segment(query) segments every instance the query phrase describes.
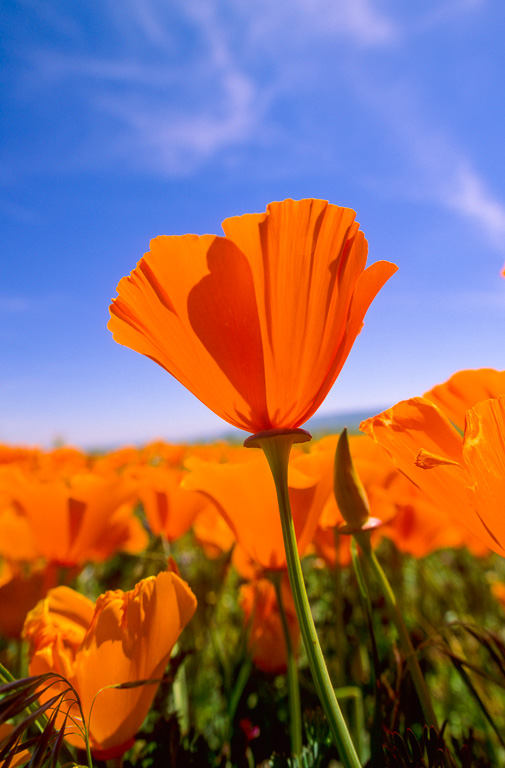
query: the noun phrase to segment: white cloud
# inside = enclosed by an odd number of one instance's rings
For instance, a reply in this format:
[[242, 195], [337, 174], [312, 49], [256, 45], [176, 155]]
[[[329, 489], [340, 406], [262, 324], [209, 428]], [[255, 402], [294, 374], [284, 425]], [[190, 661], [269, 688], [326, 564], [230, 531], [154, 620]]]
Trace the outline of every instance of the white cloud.
[[[266, 129], [264, 119], [269, 100], [269, 89], [257, 86], [233, 48], [233, 38], [214, 4], [188, 0], [175, 5], [176, 12], [182, 15], [192, 35], [192, 48], [173, 57], [171, 50], [170, 15], [165, 4], [155, 1], [124, 0], [119, 14], [116, 3], [106, 4], [118, 38], [114, 46], [115, 55], [95, 53], [69, 53], [62, 46], [59, 50], [43, 49], [26, 52], [31, 66], [30, 82], [24, 81], [31, 89], [55, 89], [75, 83], [80, 97], [87, 100], [89, 114], [108, 119], [111, 130], [100, 130], [98, 146], [94, 141], [97, 135], [91, 136], [67, 168], [92, 162], [93, 155], [100, 164], [111, 162], [158, 174], [182, 174], [195, 172], [201, 164], [227, 149], [264, 140]], [[164, 54], [154, 56], [144, 45], [139, 47], [138, 29], [149, 43], [158, 42]], [[132, 44], [132, 35], [136, 39], [137, 49]]]
[[439, 117], [427, 111], [417, 93], [416, 83], [409, 79], [401, 77], [378, 84], [370, 71], [363, 67], [353, 71], [353, 83], [376, 120], [386, 126], [389, 136], [395, 143], [396, 152], [405, 159], [401, 171], [392, 169], [387, 179], [381, 179], [381, 183], [403, 196], [407, 195], [414, 199], [430, 201], [456, 213], [473, 225], [477, 226], [493, 247], [505, 252], [505, 203], [493, 191], [467, 150], [461, 147]]
[[30, 57], [38, 75], [37, 85], [59, 83], [79, 79], [83, 81], [94, 81], [105, 87], [121, 84], [135, 88], [144, 86], [152, 88], [166, 88], [177, 78], [177, 71], [168, 65], [155, 65], [124, 56], [114, 58], [91, 55], [71, 55], [56, 51], [48, 50], [37, 50]]
[[260, 42], [283, 48], [291, 42], [294, 48], [306, 45], [313, 45], [323, 41], [331, 42], [335, 41], [347, 43], [358, 48], [364, 48], [388, 45], [397, 41], [401, 34], [399, 26], [389, 17], [379, 11], [376, 4], [370, 0], [292, 0], [286, 1], [258, 0], [254, 5], [248, 3], [247, 26], [244, 34], [256, 45]]
[[[140, 27], [146, 38], [152, 44], [163, 45], [167, 45], [167, 35], [166, 30], [155, 3], [149, 2], [149, 0], [133, 0], [133, 2], [128, 2], [127, 4], [130, 10], [130, 16], [134, 26]], [[112, 4], [122, 17], [125, 18], [125, 0], [119, 5], [115, 2]]]
[[425, 12], [423, 11], [417, 24], [418, 29], [423, 31], [430, 28], [440, 26], [449, 23], [453, 24], [455, 19], [459, 18], [480, 9], [488, 0], [446, 0], [448, 1], [438, 3], [431, 9]]
[[123, 101], [113, 96], [100, 98], [101, 107], [120, 120], [128, 132], [122, 152], [134, 162], [138, 161], [159, 173], [186, 174], [196, 170], [201, 163], [226, 148], [239, 145], [249, 140], [254, 142], [263, 111], [262, 100], [251, 81], [239, 72], [226, 72], [219, 80], [219, 98], [215, 104], [202, 104], [186, 110], [162, 103], [158, 104], [149, 103], [140, 98], [134, 101]]
[[[277, 97], [294, 92], [299, 44], [313, 49], [322, 41], [344, 40], [358, 49], [392, 43], [398, 36], [397, 26], [376, 8], [372, 0], [260, 0], [253, 6], [243, 0], [235, 0], [221, 4], [204, 0], [179, 0], [168, 6], [164, 0], [125, 0], [119, 5], [113, 0], [104, 0], [104, 29], [111, 28], [113, 43], [104, 55], [99, 47], [94, 51], [78, 46], [78, 53], [69, 53], [68, 48], [29, 50], [26, 55], [32, 63], [30, 88], [53, 89], [75, 83], [75, 93], [88, 102], [89, 114], [113, 120], [108, 131], [101, 128], [73, 156], [67, 167], [92, 162], [93, 155], [99, 164], [119, 162], [150, 173], [175, 174], [195, 172], [201, 165], [227, 150], [261, 145], [274, 136], [277, 143], [284, 130], [270, 120], [269, 109]], [[181, 40], [181, 24], [191, 42], [185, 52]], [[263, 55], [268, 64], [259, 78], [256, 68]]]
[[309, 16], [319, 20], [320, 29], [328, 36], [346, 37], [360, 46], [372, 46], [390, 44], [398, 39], [400, 32], [399, 27], [389, 18], [379, 12], [374, 3], [369, 0], [343, 0], [339, 2], [332, 0], [298, 0], [298, 4], [303, 8], [307, 21]]
[[48, 2], [42, 2], [39, 0], [18, 0], [23, 7], [23, 10], [17, 11], [20, 15], [29, 11], [35, 13], [43, 22], [60, 35], [73, 38], [79, 35], [79, 25], [71, 16], [62, 11], [62, 5], [56, 6]]
[[483, 180], [466, 162], [462, 162], [459, 168], [455, 169], [452, 182], [452, 189], [448, 189], [445, 197], [447, 205], [462, 215], [474, 221], [489, 234], [489, 236], [505, 251], [505, 205], [494, 197]]
[[[361, 99], [367, 116], [386, 126], [395, 143], [391, 156], [403, 154], [407, 164], [399, 172], [401, 193], [436, 202], [480, 227], [495, 245], [502, 245], [505, 232], [505, 206], [491, 191], [465, 147], [459, 148], [438, 115], [428, 114], [416, 90], [417, 83], [395, 69], [383, 69], [380, 79], [371, 64], [377, 47], [389, 47], [405, 41], [406, 28], [382, 11], [378, 2], [371, 0], [259, 0], [252, 6], [248, 0], [223, 0], [222, 4], [205, 0], [176, 0], [168, 6], [165, 0], [104, 0], [104, 22], [112, 30], [114, 43], [105, 55], [90, 50], [73, 54], [63, 49], [34, 52], [32, 61], [35, 84], [49, 88], [74, 82], [90, 114], [98, 117], [96, 133], [88, 137], [87, 145], [72, 155], [78, 163], [120, 164], [149, 174], [193, 174], [206, 163], [233, 150], [263, 146], [278, 147], [287, 167], [302, 163], [307, 154], [307, 137], [296, 123], [304, 120], [298, 111], [293, 127], [279, 116], [278, 106], [286, 100], [299, 100], [328, 77], [328, 63], [333, 67], [336, 90], [326, 89], [334, 100], [339, 87], [343, 98]], [[468, 0], [456, 3], [451, 0], [438, 6], [438, 21], [455, 12], [466, 13], [482, 5], [486, 0]], [[309, 157], [308, 163], [325, 164], [339, 152], [332, 136], [316, 146], [319, 155]], [[395, 183], [392, 174], [380, 182], [390, 187]], [[188, 50], [183, 49], [184, 35], [188, 35]], [[332, 53], [318, 54], [323, 46]]]

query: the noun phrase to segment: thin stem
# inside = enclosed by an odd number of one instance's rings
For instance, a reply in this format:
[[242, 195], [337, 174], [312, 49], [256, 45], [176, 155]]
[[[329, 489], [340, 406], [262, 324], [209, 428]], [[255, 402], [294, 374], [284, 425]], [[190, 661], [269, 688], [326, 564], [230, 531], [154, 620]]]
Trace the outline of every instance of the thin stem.
[[310, 439], [310, 435], [302, 430], [277, 431], [258, 433], [244, 443], [252, 447], [262, 447], [270, 466], [276, 487], [289, 577], [302, 636], [315, 686], [342, 763], [345, 768], [362, 768], [332, 686], [315, 628], [305, 587], [297, 545], [296, 537], [289, 499], [287, 478], [289, 455], [293, 443], [304, 441], [299, 439], [300, 433], [304, 433], [305, 439]]
[[379, 660], [372, 619], [372, 607], [370, 597], [366, 580], [361, 567], [356, 540], [353, 536], [351, 543], [351, 556], [360, 594], [362, 601], [372, 647], [372, 683], [375, 695], [377, 699], [376, 688], [377, 673], [379, 669]]
[[344, 686], [336, 689], [335, 693], [340, 701], [350, 700], [354, 705], [355, 725], [354, 734], [357, 751], [359, 755], [363, 755], [362, 735], [365, 730], [365, 720], [363, 698], [362, 690], [357, 686]]
[[[175, 679], [172, 686], [172, 690], [175, 710], [179, 717], [179, 723], [182, 735], [187, 735], [190, 729], [189, 712], [189, 706], [187, 682], [184, 663], [179, 668]], [[176, 643], [173, 650], [174, 657], [178, 653], [180, 644]]]
[[341, 556], [341, 537], [338, 531], [337, 527], [333, 528], [336, 557], [334, 570], [334, 578], [333, 582], [334, 588], [335, 622], [335, 655], [337, 663], [336, 668], [336, 680], [338, 688], [344, 686], [344, 652], [345, 638], [343, 620], [343, 593]]
[[395, 624], [404, 655], [415, 687], [420, 701], [424, 717], [427, 724], [439, 730], [438, 723], [432, 705], [430, 695], [419, 664], [416, 653], [405, 625], [394, 593], [388, 580], [371, 546], [369, 533], [364, 532], [354, 534], [361, 550], [377, 580], [387, 604], [391, 618]]
[[288, 696], [289, 702], [291, 751], [293, 755], [300, 756], [302, 748], [302, 726], [300, 693], [297, 662], [293, 650], [282, 594], [281, 585], [281, 572], [273, 572], [270, 577], [273, 583], [275, 589], [278, 607], [282, 625], [286, 647], [287, 663]]
[[231, 729], [234, 717], [243, 692], [251, 674], [252, 664], [251, 660], [247, 659], [241, 666], [232, 691], [228, 698], [228, 716], [230, 727], [230, 737], [231, 735]]

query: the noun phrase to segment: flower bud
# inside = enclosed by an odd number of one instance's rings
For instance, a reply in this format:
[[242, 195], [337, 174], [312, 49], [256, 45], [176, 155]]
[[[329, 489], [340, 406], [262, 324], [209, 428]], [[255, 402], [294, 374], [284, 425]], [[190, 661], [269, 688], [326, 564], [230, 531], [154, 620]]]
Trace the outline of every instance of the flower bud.
[[344, 533], [353, 533], [369, 527], [367, 523], [371, 520], [370, 515], [370, 508], [366, 492], [360, 479], [354, 467], [350, 450], [347, 429], [344, 428], [337, 445], [334, 466], [334, 492], [337, 504], [346, 523], [338, 529]]

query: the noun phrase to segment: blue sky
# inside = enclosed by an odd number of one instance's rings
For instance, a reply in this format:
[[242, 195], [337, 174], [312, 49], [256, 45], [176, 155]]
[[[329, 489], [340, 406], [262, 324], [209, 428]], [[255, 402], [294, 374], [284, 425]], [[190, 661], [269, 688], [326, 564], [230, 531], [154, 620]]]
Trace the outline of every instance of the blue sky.
[[221, 432], [225, 425], [152, 361], [114, 343], [106, 327], [110, 300], [121, 277], [131, 271], [154, 235], [217, 232], [224, 217], [263, 210], [269, 201], [314, 196], [353, 208], [369, 242], [369, 260], [390, 259], [400, 268], [376, 299], [342, 374], [319, 413], [381, 408], [422, 392], [462, 368], [489, 366], [504, 369], [505, 280], [499, 274], [505, 259], [505, 211], [503, 61], [505, 6], [500, 0], [383, 0], [89, 0], [80, 4], [59, 0], [1, 0], [0, 285], [0, 442], [50, 445], [57, 438], [85, 447], [161, 438], [177, 440]]

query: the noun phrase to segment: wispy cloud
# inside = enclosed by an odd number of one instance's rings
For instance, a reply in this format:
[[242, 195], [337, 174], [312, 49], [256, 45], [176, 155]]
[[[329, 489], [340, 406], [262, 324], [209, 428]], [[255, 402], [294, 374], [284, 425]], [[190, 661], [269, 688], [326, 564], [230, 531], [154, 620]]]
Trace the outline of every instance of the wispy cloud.
[[41, 19], [48, 28], [63, 36], [74, 38], [79, 35], [79, 25], [75, 19], [69, 14], [64, 12], [61, 5], [56, 6], [50, 2], [40, 2], [40, 0], [18, 0], [23, 9], [20, 13], [32, 12]]
[[360, 65], [352, 73], [353, 84], [364, 102], [372, 112], [375, 120], [386, 127], [391, 141], [395, 143], [397, 155], [403, 159], [399, 169], [380, 182], [403, 196], [434, 203], [459, 215], [482, 232], [493, 247], [505, 252], [505, 203], [493, 190], [473, 159], [469, 150], [460, 145], [440, 116], [432, 112], [424, 103], [418, 92], [417, 84], [412, 79], [396, 75], [387, 81], [381, 81], [379, 85], [370, 70]]
[[420, 31], [454, 22], [455, 19], [463, 17], [480, 9], [488, 0], [445, 0], [445, 2], [440, 2], [428, 10], [422, 9], [417, 21], [416, 25]]
[[[178, 56], [172, 55], [170, 24], [165, 4], [147, 0], [143, 3], [125, 0], [120, 14], [113, 10], [114, 4], [108, 6], [119, 38], [114, 56], [43, 49], [28, 52], [36, 78], [32, 78], [33, 87], [53, 89], [75, 83], [90, 113], [110, 120], [110, 130], [102, 132], [99, 149], [94, 143], [96, 160], [101, 163], [109, 161], [158, 174], [182, 174], [195, 172], [202, 163], [227, 149], [263, 140], [265, 133], [264, 119], [269, 99], [269, 89], [260, 87], [247, 72], [213, 4], [194, 2], [181, 3], [178, 9], [194, 39], [191, 52], [180, 51]], [[128, 50], [132, 21], [136, 21], [147, 40], [165, 46], [164, 55], [154, 57], [143, 50]], [[90, 146], [83, 148], [75, 162], [91, 162]]]
[[96, 55], [80, 55], [64, 53], [60, 51], [40, 49], [32, 52], [29, 56], [38, 74], [37, 83], [38, 87], [68, 82], [95, 82], [104, 87], [114, 86], [118, 84], [125, 85], [135, 88], [145, 86], [155, 89], [168, 87], [177, 79], [178, 71], [168, 65], [152, 64], [122, 56], [118, 56], [114, 58]]
[[[304, 133], [303, 99], [315, 88], [334, 102], [347, 97], [353, 120], [369, 119], [372, 131], [382, 124], [389, 134], [381, 139], [393, 158], [403, 153], [404, 160], [395, 180], [402, 193], [435, 202], [479, 227], [498, 248], [505, 235], [505, 206], [483, 176], [468, 147], [459, 146], [443, 118], [426, 106], [414, 75], [402, 74], [401, 64], [408, 48], [409, 37], [453, 14], [474, 12], [484, 6], [487, 0], [443, 1], [432, 14], [416, 12], [417, 29], [389, 15], [373, 0], [342, 2], [325, 0], [257, 0], [256, 4], [227, 0], [220, 4], [203, 0], [124, 0], [121, 4], [108, 0], [102, 6], [104, 27], [109, 30], [114, 44], [92, 49], [88, 41], [73, 52], [69, 45], [28, 52], [34, 87], [66, 91], [73, 84], [93, 127], [67, 162], [123, 168], [159, 175], [193, 174], [215, 159], [231, 161], [234, 152], [250, 157], [251, 150], [267, 150], [288, 168], [304, 162], [328, 165], [336, 155], [338, 140], [328, 130], [323, 139], [317, 133], [317, 118], [309, 119]], [[375, 66], [381, 47], [391, 54], [378, 77]], [[282, 113], [287, 103], [294, 113], [293, 123]], [[395, 181], [390, 173], [381, 183], [391, 188]], [[75, 29], [69, 24], [68, 40], [75, 38]], [[56, 18], [58, 26], [65, 29], [65, 17]], [[58, 166], [58, 158], [50, 158], [53, 170]], [[374, 174], [374, 156], [369, 171]], [[307, 138], [313, 125], [316, 133]]]
[[[332, 0], [258, 1], [258, 5], [231, 2], [220, 5], [203, 0], [179, 0], [168, 6], [163, 0], [123, 0], [120, 7], [114, 2], [103, 3], [104, 22], [114, 31], [114, 54], [87, 51], [81, 45], [77, 54], [67, 48], [29, 50], [27, 55], [32, 64], [32, 87], [56, 89], [74, 83], [91, 114], [111, 119], [110, 130], [101, 130], [101, 140], [97, 147], [96, 136], [90, 136], [90, 145], [74, 155], [74, 162], [90, 162], [93, 147], [99, 164], [108, 160], [152, 172], [170, 174], [193, 173], [203, 164], [226, 150], [262, 145], [273, 136], [282, 142], [282, 131], [271, 117], [271, 107], [295, 85], [281, 75], [286, 68], [296, 71], [297, 45], [313, 47], [321, 42], [344, 41], [359, 49], [389, 44], [398, 38], [398, 27], [376, 8], [372, 0], [355, 0], [351, 3], [336, 3]], [[191, 41], [189, 48], [183, 47], [180, 37], [181, 23]], [[258, 74], [258, 59], [268, 60], [268, 70]], [[60, 28], [65, 19], [57, 18]]]
[[320, 32], [329, 37], [347, 38], [354, 43], [364, 47], [388, 45], [398, 40], [400, 33], [400, 28], [391, 18], [380, 12], [375, 4], [369, 0], [352, 0], [352, 2], [337, 3], [331, 0], [298, 0], [298, 4], [304, 11], [305, 21], [314, 25], [314, 19], [318, 19]]
[[127, 102], [112, 95], [99, 97], [100, 108], [120, 121], [126, 131], [122, 152], [134, 163], [139, 163], [157, 173], [176, 174], [186, 174], [197, 170], [203, 161], [215, 156], [219, 151], [243, 144], [248, 140], [255, 142], [264, 107], [261, 96], [247, 77], [237, 72], [230, 72], [221, 78], [219, 86], [219, 96], [213, 105], [203, 104], [190, 110], [179, 109], [163, 103], [153, 105], [145, 102], [141, 96]]
[[392, 18], [380, 11], [372, 0], [354, 0], [350, 2], [334, 2], [334, 0], [293, 0], [289, 2], [281, 1], [273, 3], [268, 0], [259, 0], [253, 5], [248, 6], [250, 10], [246, 19], [245, 39], [250, 38], [256, 45], [263, 40], [283, 50], [291, 44], [295, 49], [323, 41], [328, 42], [335, 41], [360, 48], [371, 48], [388, 45], [396, 42], [401, 35], [401, 28]]
[[505, 251], [505, 204], [495, 198], [482, 178], [465, 162], [461, 162], [460, 166], [454, 171], [452, 189], [448, 189], [444, 197], [448, 206], [460, 214], [474, 221], [488, 233], [498, 247]]

